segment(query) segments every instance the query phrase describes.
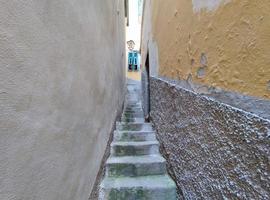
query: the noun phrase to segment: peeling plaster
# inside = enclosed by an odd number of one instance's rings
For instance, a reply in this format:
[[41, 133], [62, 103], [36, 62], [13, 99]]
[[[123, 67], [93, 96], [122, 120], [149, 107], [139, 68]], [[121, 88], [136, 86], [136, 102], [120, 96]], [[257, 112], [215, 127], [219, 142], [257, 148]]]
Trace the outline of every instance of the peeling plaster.
[[212, 11], [216, 10], [219, 6], [223, 4], [223, 5], [231, 1], [229, 0], [192, 0], [193, 8], [194, 12], [199, 12], [203, 9], [206, 9], [208, 11]]
[[[175, 79], [187, 80], [188, 76], [192, 73], [193, 82], [206, 85], [210, 87], [218, 87], [226, 90], [266, 99], [270, 99], [270, 91], [267, 85], [270, 75], [270, 69], [269, 65], [270, 61], [269, 53], [270, 41], [270, 0], [247, 1], [195, 0], [174, 0], [169, 3], [162, 0], [151, 1], [151, 8], [147, 7], [145, 12], [152, 12], [152, 34], [157, 44], [159, 64], [159, 76]], [[202, 74], [201, 56], [203, 52], [207, 57], [207, 73], [202, 77], [196, 73]], [[144, 23], [143, 31], [147, 30], [148, 24]], [[201, 11], [198, 13], [194, 13], [194, 8]], [[145, 47], [147, 45], [143, 45], [143, 52]]]

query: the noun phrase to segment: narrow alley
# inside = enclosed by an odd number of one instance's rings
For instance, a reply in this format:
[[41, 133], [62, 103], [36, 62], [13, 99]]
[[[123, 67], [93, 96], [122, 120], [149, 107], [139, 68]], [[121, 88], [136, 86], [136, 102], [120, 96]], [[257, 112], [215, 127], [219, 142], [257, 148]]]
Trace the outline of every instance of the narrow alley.
[[16, 0], [0, 0], [0, 200], [205, 200], [270, 200], [270, 0], [75, 0], [36, 0], [32, 1]]
[[115, 199], [124, 200], [128, 199], [171, 200], [176, 200], [176, 188], [175, 184], [167, 174], [166, 169], [166, 162], [159, 152], [159, 144], [155, 136], [155, 132], [150, 122], [145, 124], [141, 101], [141, 86], [139, 81], [135, 81], [129, 80], [127, 84], [127, 95], [126, 95], [124, 111], [122, 115], [121, 122], [117, 123], [113, 141], [111, 144], [111, 154], [106, 163], [106, 175], [100, 187], [100, 200], [111, 199]]

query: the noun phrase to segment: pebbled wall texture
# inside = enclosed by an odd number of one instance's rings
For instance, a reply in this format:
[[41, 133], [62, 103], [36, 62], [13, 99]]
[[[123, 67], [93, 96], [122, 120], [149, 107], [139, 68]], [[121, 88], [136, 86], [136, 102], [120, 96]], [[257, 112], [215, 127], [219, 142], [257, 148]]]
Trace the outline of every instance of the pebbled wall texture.
[[177, 184], [185, 199], [270, 199], [270, 191], [270, 124], [269, 120], [233, 107], [188, 90], [161, 78], [151, 77], [150, 80], [151, 118], [157, 130], [157, 135], [163, 147], [163, 152], [167, 158], [170, 167], [169, 171], [175, 179]]
[[18, 0], [0, 0], [0, 200], [84, 200], [88, 199], [99, 169], [100, 165], [116, 115], [121, 109], [124, 97], [125, 73], [125, 42], [124, 1], [120, 0], [93, 0], [89, 1], [85, 0], [36, 0], [32, 1]]

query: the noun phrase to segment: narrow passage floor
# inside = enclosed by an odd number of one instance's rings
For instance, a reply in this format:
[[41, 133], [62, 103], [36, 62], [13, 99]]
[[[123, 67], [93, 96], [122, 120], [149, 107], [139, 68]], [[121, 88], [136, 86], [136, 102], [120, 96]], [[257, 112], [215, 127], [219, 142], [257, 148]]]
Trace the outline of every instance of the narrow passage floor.
[[100, 190], [99, 199], [102, 200], [176, 200], [176, 187], [174, 182], [168, 175], [166, 169], [166, 160], [159, 154], [159, 144], [155, 136], [155, 131], [150, 123], [146, 123], [145, 124], [140, 95], [141, 95], [139, 82], [129, 82], [127, 86], [127, 92], [124, 111], [122, 115], [121, 122], [118, 122], [114, 134], [114, 138], [111, 147], [111, 154], [106, 163], [106, 174], [100, 186]]

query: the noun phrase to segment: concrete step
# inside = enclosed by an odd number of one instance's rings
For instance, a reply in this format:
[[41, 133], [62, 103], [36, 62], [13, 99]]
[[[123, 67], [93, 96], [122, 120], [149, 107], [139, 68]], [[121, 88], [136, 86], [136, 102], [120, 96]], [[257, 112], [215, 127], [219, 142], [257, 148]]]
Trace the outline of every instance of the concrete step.
[[129, 118], [124, 116], [124, 117], [121, 118], [121, 121], [124, 122], [129, 122], [144, 123], [145, 121], [145, 119], [141, 117], [139, 118], [133, 117], [135, 118]]
[[125, 105], [135, 105], [133, 106], [138, 105], [136, 106], [141, 105], [142, 105], [142, 102], [141, 101], [135, 102], [131, 102], [127, 101], [126, 100]]
[[156, 176], [130, 177], [117, 177], [119, 178], [111, 177], [106, 177], [101, 184], [100, 189], [100, 195], [99, 200], [157, 200], [176, 200], [176, 188], [175, 184], [170, 177], [166, 175]]
[[176, 200], [176, 185], [166, 173], [166, 162], [159, 152], [159, 144], [157, 140], [151, 123], [145, 123], [141, 99], [141, 87], [139, 83], [135, 81], [128, 80], [128, 88], [125, 103], [124, 111], [121, 118], [121, 122], [117, 122], [113, 140], [111, 144], [110, 155], [106, 162], [106, 170], [105, 177], [100, 186], [99, 200]]
[[125, 102], [128, 102], [128, 104], [134, 104], [141, 103], [141, 100], [136, 99], [136, 100], [125, 99]]
[[114, 131], [114, 141], [152, 141], [156, 140], [155, 132], [153, 131]]
[[123, 106], [126, 108], [142, 108], [142, 105], [140, 104], [131, 104], [127, 103]]
[[116, 125], [116, 129], [120, 131], [152, 131], [153, 129], [151, 124], [149, 123], [127, 123], [117, 122]]
[[151, 141], [133, 142], [127, 142], [119, 141], [117, 142], [112, 142], [111, 145], [111, 154], [114, 156], [134, 156], [155, 154], [159, 154], [159, 145], [158, 141]]
[[123, 108], [126, 109], [142, 109], [142, 106], [141, 105], [135, 106], [137, 105], [127, 105]]
[[134, 112], [123, 112], [122, 117], [127, 118], [144, 118], [144, 116], [142, 112], [136, 112], [138, 113]]
[[143, 110], [125, 110], [124, 109], [123, 114], [130, 113], [139, 114], [143, 114]]
[[130, 112], [139, 113], [143, 113], [143, 112], [142, 108], [126, 108], [125, 107], [124, 112]]
[[137, 108], [138, 109], [143, 107], [140, 105], [125, 105], [125, 108], [132, 109]]
[[132, 109], [124, 109], [124, 111], [122, 112], [127, 113], [143, 113], [143, 112], [142, 108], [136, 108]]
[[126, 99], [140, 101], [141, 100], [139, 95], [134, 93], [127, 93], [126, 97], [124, 98]]
[[[127, 91], [125, 98], [128, 99], [126, 98], [136, 97], [140, 98], [140, 95], [135, 92], [137, 92], [139, 91]], [[139, 92], [139, 93], [140, 93], [141, 92]]]
[[166, 174], [166, 166], [165, 159], [159, 155], [148, 155], [144, 156], [131, 156], [115, 157], [111, 157], [107, 160], [106, 165], [106, 175], [110, 177], [112, 176], [116, 176], [118, 177], [122, 176], [131, 177], [139, 176], [154, 175], [159, 175]]
[[131, 103], [133, 104], [127, 103], [126, 102], [125, 107], [142, 107], [141, 103], [135, 103], [137, 104]]
[[127, 98], [126, 97], [125, 102], [128, 102], [130, 104], [135, 104], [140, 102], [142, 101], [138, 98]]

